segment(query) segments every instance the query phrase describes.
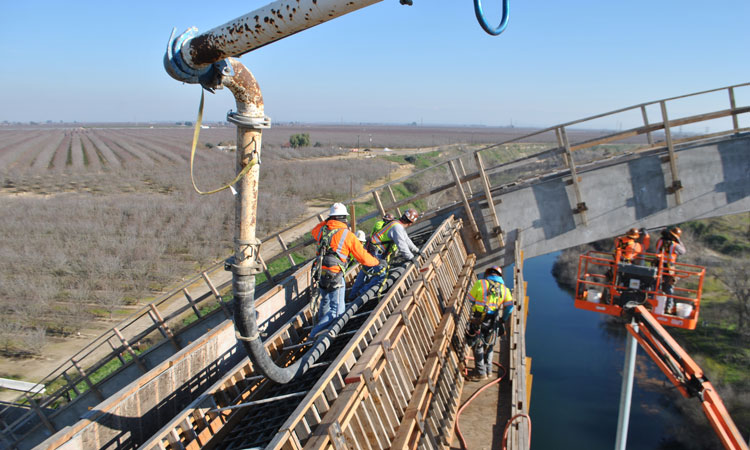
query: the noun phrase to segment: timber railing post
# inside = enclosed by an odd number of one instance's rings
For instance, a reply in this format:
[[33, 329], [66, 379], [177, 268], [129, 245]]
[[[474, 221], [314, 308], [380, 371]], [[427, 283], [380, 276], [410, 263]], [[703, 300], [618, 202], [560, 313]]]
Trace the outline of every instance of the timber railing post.
[[[277, 234], [276, 236], [279, 243], [282, 249], [282, 251], [284, 251], [288, 250], [288, 247], [285, 242], [281, 236], [281, 234]], [[287, 255], [289, 261], [291, 265], [291, 267], [294, 267], [296, 263], [295, 262], [293, 257], [290, 253], [289, 255]]]
[[456, 168], [456, 165], [452, 159], [449, 163], [450, 170], [453, 176], [457, 189], [462, 200], [467, 218], [470, 223], [473, 235], [473, 239], [479, 253], [485, 253], [486, 249], [482, 240], [482, 236], [472, 211], [466, 194], [463, 188], [460, 177]]
[[[644, 125], [648, 130], [649, 124], [648, 117], [646, 107], [645, 105], [641, 105], [641, 107], [640, 107], [642, 115]], [[651, 132], [650, 130], [646, 132], [649, 145], [652, 146], [654, 145], [653, 137]]]
[[488, 204], [488, 209], [494, 224], [493, 232], [498, 239], [500, 247], [504, 247], [505, 245], [503, 233], [495, 207], [495, 203], [491, 191], [489, 180], [484, 168], [484, 165], [479, 152], [475, 152], [474, 155], [484, 191]]
[[735, 133], [739, 133], [739, 124], [737, 115], [736, 111], [736, 102], [734, 92], [734, 87], [729, 87], [728, 89], [730, 102], [730, 106], [732, 113], [733, 129]]
[[[387, 188], [390, 195], [391, 200], [393, 205], [397, 204], [397, 200], [391, 187], [391, 185], [388, 185]], [[399, 218], [402, 214], [400, 208], [396, 207], [396, 211], [398, 215]]]
[[386, 213], [379, 195], [377, 191], [373, 191], [373, 196], [377, 207], [380, 212], [381, 218]]
[[571, 173], [573, 187], [577, 204], [573, 210], [574, 214], [580, 214], [581, 219], [584, 226], [587, 226], [587, 217], [586, 212], [588, 209], [582, 198], [576, 167], [565, 127], [561, 127], [557, 129], [558, 131], [558, 141], [562, 141], [563, 144], [564, 158]]
[[219, 292], [205, 271], [202, 271], [201, 275], [212, 293], [218, 302], [224, 313], [227, 318], [231, 318], [231, 313], [228, 308]]
[[155, 305], [153, 303], [149, 305], [150, 308], [149, 315], [158, 327], [163, 336], [169, 340], [178, 351], [182, 349], [177, 342], [171, 330], [167, 325]]
[[71, 358], [71, 361], [74, 366], [79, 372], [81, 376], [86, 383], [89, 387], [89, 388], [96, 396], [100, 401], [104, 401], [104, 397], [101, 392], [94, 384], [90, 379], [86, 372], [75, 359]]
[[667, 187], [667, 192], [674, 195], [676, 204], [680, 206], [681, 202], [680, 190], [683, 188], [678, 174], [677, 159], [673, 144], [667, 111], [666, 102], [662, 100], [660, 103], [663, 123], [666, 142], [667, 144], [669, 164], [672, 181], [672, 185]]

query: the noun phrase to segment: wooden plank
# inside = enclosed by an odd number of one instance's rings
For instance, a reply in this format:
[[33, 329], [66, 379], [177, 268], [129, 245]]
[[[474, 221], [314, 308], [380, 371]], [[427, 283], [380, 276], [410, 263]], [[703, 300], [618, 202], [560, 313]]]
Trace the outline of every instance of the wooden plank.
[[46, 390], [44, 385], [40, 385], [36, 383], [24, 382], [24, 381], [8, 379], [4, 378], [0, 378], [0, 388], [12, 389], [13, 390], [27, 392], [35, 394], [45, 393]]

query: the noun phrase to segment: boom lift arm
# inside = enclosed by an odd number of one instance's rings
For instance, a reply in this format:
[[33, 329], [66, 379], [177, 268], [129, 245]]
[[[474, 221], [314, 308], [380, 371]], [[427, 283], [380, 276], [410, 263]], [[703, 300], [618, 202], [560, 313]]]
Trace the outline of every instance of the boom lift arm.
[[632, 316], [633, 322], [625, 325], [628, 330], [667, 377], [686, 398], [696, 397], [700, 400], [705, 414], [725, 448], [729, 450], [748, 450], [748, 447], [725, 407], [721, 399], [698, 365], [655, 319], [643, 305], [625, 306], [623, 315]]

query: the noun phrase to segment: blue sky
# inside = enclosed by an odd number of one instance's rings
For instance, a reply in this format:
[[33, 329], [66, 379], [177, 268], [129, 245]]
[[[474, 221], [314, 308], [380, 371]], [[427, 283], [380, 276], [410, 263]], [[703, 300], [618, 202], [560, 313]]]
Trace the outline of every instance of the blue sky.
[[[750, 33], [747, 26], [750, 4], [747, 0], [730, 0], [715, 2], [681, 1], [512, 0], [509, 28], [499, 37], [486, 36], [477, 23], [470, 0], [414, 0], [414, 7], [400, 6], [398, 0], [386, 0], [242, 56], [241, 61], [253, 72], [262, 89], [267, 114], [275, 121], [420, 123], [429, 124], [547, 126], [651, 100], [750, 81]], [[161, 64], [172, 26], [180, 32], [193, 25], [203, 32], [269, 3], [257, 0], [215, 2], [195, 1], [66, 2], [33, 1], [4, 3], [0, 11], [0, 121], [172, 121], [195, 120], [200, 88], [180, 83], [168, 77]], [[205, 115], [207, 120], [222, 120], [235, 103], [227, 90], [208, 96]], [[498, 21], [500, 0], [483, 0], [491, 22]]]

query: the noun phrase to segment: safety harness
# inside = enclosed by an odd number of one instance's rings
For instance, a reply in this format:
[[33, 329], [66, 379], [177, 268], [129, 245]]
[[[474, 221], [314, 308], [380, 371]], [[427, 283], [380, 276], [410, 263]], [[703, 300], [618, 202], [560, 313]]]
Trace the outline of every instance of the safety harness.
[[398, 220], [394, 220], [387, 223], [379, 230], [373, 232], [371, 239], [373, 249], [377, 254], [383, 255], [383, 259], [389, 261], [391, 257], [398, 249], [397, 245], [392, 241], [388, 235], [389, 231], [397, 224]]
[[[470, 294], [468, 295], [473, 303], [471, 314], [470, 324], [466, 333], [467, 344], [472, 347], [482, 345], [486, 349], [494, 346], [498, 335], [498, 331], [502, 328], [503, 332], [499, 334], [504, 335], [504, 324], [502, 319], [498, 320], [500, 314], [499, 309], [500, 305], [504, 309], [512, 304], [512, 298], [505, 299], [511, 297], [510, 292], [502, 283], [487, 279], [480, 280], [481, 292], [481, 298], [477, 299]], [[495, 314], [490, 314], [493, 310]]]
[[[345, 271], [346, 255], [342, 252], [349, 229], [343, 228], [339, 228], [331, 229], [326, 225], [320, 229], [320, 237], [315, 259], [312, 269], [312, 275], [313, 283], [319, 287], [326, 290], [330, 290], [336, 287], [343, 278]], [[338, 232], [343, 232], [336, 250], [332, 247], [331, 242], [333, 238]], [[334, 267], [339, 267], [339, 272], [331, 270]]]

